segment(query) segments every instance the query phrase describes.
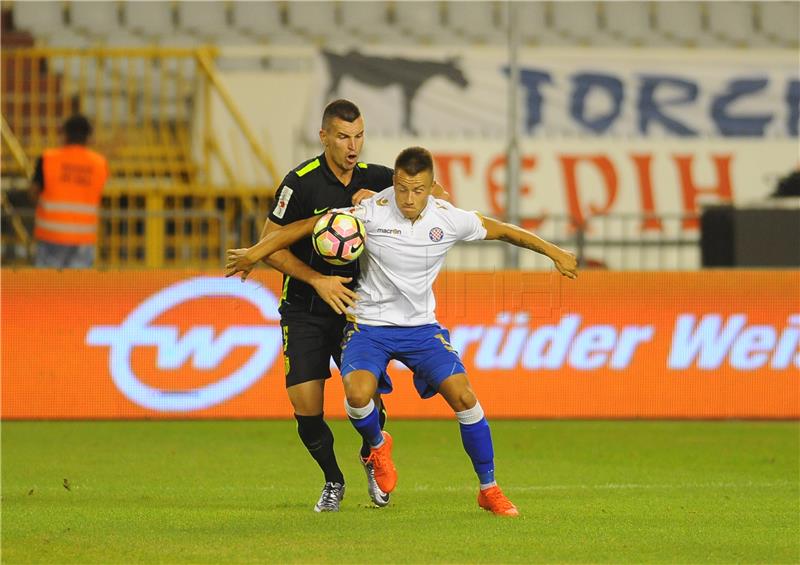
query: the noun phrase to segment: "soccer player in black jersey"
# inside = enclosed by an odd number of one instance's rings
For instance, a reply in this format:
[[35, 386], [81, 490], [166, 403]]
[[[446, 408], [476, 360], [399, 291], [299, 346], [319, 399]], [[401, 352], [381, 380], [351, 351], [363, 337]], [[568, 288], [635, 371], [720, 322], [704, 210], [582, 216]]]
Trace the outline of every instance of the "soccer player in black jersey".
[[[286, 385], [288, 395], [294, 409], [299, 437], [325, 474], [325, 484], [314, 511], [337, 511], [344, 494], [344, 478], [335, 457], [333, 434], [323, 418], [324, 384], [330, 376], [330, 358], [339, 364], [346, 308], [353, 306], [356, 297], [353, 291], [358, 273], [358, 261], [342, 266], [330, 265], [314, 252], [310, 238], [306, 238], [268, 257], [266, 263], [284, 274], [280, 310], [283, 333]], [[358, 158], [364, 142], [364, 122], [356, 105], [346, 100], [335, 100], [325, 108], [319, 134], [324, 150], [323, 154], [302, 163], [286, 175], [276, 193], [276, 200], [261, 235], [298, 220], [321, 214], [328, 209], [348, 207], [392, 185], [393, 169], [384, 166], [360, 162]], [[371, 465], [365, 461], [371, 451], [365, 441], [360, 454], [367, 475], [369, 496], [378, 507], [388, 505], [389, 495], [378, 488]], [[381, 426], [385, 420], [385, 411], [381, 410]], [[441, 186], [435, 185], [439, 195], [443, 193]]]

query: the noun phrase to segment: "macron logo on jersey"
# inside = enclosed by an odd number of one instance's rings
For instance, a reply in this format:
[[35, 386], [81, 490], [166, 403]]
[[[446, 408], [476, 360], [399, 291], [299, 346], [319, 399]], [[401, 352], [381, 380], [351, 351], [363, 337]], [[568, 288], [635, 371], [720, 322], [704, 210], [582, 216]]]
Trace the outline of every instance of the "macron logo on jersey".
[[375, 228], [375, 232], [385, 234], [392, 235], [400, 235], [402, 234], [402, 230], [394, 228]]

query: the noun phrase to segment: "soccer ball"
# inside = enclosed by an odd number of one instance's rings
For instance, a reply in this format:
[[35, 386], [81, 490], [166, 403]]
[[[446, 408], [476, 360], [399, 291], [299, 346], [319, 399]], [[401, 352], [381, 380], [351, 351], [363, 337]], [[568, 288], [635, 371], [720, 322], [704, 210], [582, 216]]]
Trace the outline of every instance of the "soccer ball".
[[312, 237], [313, 249], [328, 262], [335, 265], [345, 265], [357, 259], [363, 251], [365, 246], [366, 234], [363, 223], [357, 218], [348, 214], [333, 212], [329, 212], [320, 218], [315, 224]]

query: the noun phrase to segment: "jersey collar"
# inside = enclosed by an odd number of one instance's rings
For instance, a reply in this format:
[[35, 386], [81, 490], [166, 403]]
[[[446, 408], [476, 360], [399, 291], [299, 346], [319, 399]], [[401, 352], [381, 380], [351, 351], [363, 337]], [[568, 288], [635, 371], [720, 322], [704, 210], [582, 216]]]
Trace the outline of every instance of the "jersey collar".
[[346, 190], [355, 182], [357, 176], [361, 174], [360, 167], [356, 166], [353, 171], [349, 185], [344, 185], [336, 176], [330, 168], [326, 159], [324, 152], [318, 158], [320, 162], [323, 173], [330, 182], [337, 185]]

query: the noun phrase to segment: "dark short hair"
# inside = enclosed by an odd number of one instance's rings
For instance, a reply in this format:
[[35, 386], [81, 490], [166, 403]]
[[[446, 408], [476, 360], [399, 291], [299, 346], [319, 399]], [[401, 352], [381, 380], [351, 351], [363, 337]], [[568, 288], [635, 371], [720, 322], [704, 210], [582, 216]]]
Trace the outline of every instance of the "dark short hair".
[[361, 116], [359, 108], [351, 101], [343, 99], [338, 99], [328, 104], [323, 112], [322, 123], [322, 129], [327, 129], [332, 119], [337, 118], [352, 123]]
[[88, 119], [84, 116], [80, 114], [74, 114], [67, 119], [63, 125], [63, 129], [67, 143], [85, 144], [92, 132], [92, 127]]
[[427, 149], [420, 147], [410, 147], [405, 149], [397, 156], [394, 167], [395, 171], [401, 170], [408, 174], [413, 176], [427, 170], [433, 172], [433, 159], [431, 153]]

